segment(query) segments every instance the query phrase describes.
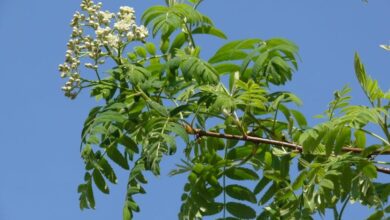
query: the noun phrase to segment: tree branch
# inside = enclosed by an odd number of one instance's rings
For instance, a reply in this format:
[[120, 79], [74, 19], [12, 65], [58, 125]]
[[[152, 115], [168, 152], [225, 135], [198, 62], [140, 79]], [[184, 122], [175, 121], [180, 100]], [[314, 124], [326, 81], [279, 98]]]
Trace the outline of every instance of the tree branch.
[[[244, 141], [248, 141], [259, 144], [259, 143], [266, 144], [270, 144], [279, 147], [285, 147], [297, 152], [302, 153], [304, 148], [300, 145], [288, 142], [280, 141], [252, 136], [248, 135], [246, 136], [230, 134], [219, 133], [210, 131], [203, 131], [205, 130], [191, 128], [189, 125], [186, 125], [186, 130], [188, 133], [196, 135], [198, 138], [203, 136], [220, 138], [227, 139], [231, 139]], [[343, 147], [341, 150], [344, 152], [360, 153], [364, 151], [364, 149], [353, 147]], [[372, 151], [371, 155], [390, 155], [390, 150], [383, 151], [377, 150], [373, 152]], [[390, 168], [376, 166], [377, 171], [383, 173], [390, 174]]]
[[376, 166], [376, 170], [379, 172], [387, 174], [390, 174], [390, 168], [384, 167]]

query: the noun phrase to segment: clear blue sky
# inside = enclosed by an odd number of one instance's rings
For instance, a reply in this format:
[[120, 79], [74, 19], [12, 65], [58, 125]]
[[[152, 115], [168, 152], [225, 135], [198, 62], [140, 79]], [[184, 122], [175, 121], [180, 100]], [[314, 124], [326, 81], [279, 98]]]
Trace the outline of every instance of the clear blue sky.
[[[74, 101], [66, 99], [60, 90], [64, 82], [57, 73], [57, 65], [63, 61], [66, 43], [71, 30], [68, 25], [74, 11], [78, 9], [79, 0], [67, 1], [42, 0], [38, 1], [17, 0], [0, 0], [0, 129], [0, 220], [40, 219], [79, 220], [121, 219], [121, 213], [125, 189], [126, 173], [120, 172], [118, 185], [111, 187], [111, 195], [106, 196], [96, 192], [97, 202], [96, 211], [89, 210], [81, 212], [78, 207], [78, 195], [75, 188], [83, 179], [83, 164], [79, 154], [80, 131], [84, 120], [90, 108], [96, 104], [86, 93]], [[239, 0], [206, 0], [201, 10], [213, 18], [218, 27], [225, 31], [231, 40], [236, 39], [254, 37], [265, 39], [272, 37], [285, 37], [299, 44], [301, 58], [300, 69], [292, 82], [286, 87], [296, 93], [304, 100], [304, 106], [300, 109], [310, 117], [324, 110], [334, 91], [347, 83], [353, 87], [354, 103], [365, 103], [353, 73], [353, 55], [355, 51], [359, 52], [369, 72], [380, 81], [382, 88], [387, 90], [390, 83], [390, 54], [379, 48], [379, 44], [390, 43], [390, 0], [374, 0], [366, 4], [358, 0], [323, 0], [319, 1], [305, 0]], [[170, 171], [175, 161], [171, 160], [158, 178], [149, 178], [151, 183], [146, 187], [148, 194], [138, 200], [143, 211], [135, 219], [160, 220], [177, 219], [176, 215], [179, 207], [183, 178], [168, 178], [166, 174]], [[162, 4], [163, 0], [151, 0], [113, 1], [107, 0], [103, 2], [106, 8], [113, 11], [121, 5], [134, 6], [139, 17], [144, 9], [153, 4]], [[206, 56], [224, 42], [211, 38], [201, 38], [198, 44], [205, 49]], [[351, 205], [347, 210], [348, 219], [360, 219], [367, 216], [367, 212]], [[315, 120], [309, 117], [310, 123], [314, 124]]]

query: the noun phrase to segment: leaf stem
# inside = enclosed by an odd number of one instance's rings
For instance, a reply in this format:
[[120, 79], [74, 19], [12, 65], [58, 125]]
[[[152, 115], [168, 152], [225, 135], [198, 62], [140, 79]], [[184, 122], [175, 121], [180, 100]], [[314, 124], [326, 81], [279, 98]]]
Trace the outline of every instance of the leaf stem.
[[378, 135], [370, 131], [366, 130], [362, 128], [360, 128], [360, 130], [380, 140], [385, 143], [385, 144], [390, 146], [390, 142]]
[[197, 47], [196, 46], [193, 36], [191, 32], [192, 32], [190, 26], [189, 28], [187, 24], [185, 21], [184, 26], [185, 28], [189, 38], [190, 47], [193, 48]]
[[334, 219], [336, 220], [337, 219], [338, 220], [339, 219], [339, 215], [336, 207], [335, 205], [332, 209], [333, 209]]
[[[226, 219], [226, 174], [225, 176], [226, 168], [226, 164], [224, 164], [223, 171], [223, 206], [224, 204], [223, 213], [223, 219]], [[224, 156], [224, 160], [226, 160], [227, 154], [227, 145], [225, 142]]]
[[272, 130], [274, 133], [276, 122], [276, 121], [278, 114], [280, 102], [278, 102], [275, 112], [273, 121]]
[[337, 220], [342, 220], [342, 216], [345, 209], [349, 201], [350, 197], [350, 195], [348, 195], [348, 196], [344, 202], [341, 209]]
[[203, 1], [204, 0], [200, 0], [195, 4], [194, 4], [193, 8], [196, 9], [197, 9], [197, 8]]
[[[99, 82], [101, 81], [100, 74], [99, 76], [98, 69], [97, 68], [95, 69], [94, 67], [94, 71], [97, 77]], [[95, 62], [95, 63], [96, 68], [98, 64], [98, 59], [97, 61], [98, 58], [94, 60]]]

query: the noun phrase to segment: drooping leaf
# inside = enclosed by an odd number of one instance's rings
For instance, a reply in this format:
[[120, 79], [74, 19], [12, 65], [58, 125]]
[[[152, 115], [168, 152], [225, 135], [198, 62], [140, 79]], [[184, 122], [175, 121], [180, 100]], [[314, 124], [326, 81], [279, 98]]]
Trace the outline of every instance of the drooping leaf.
[[381, 210], [379, 210], [375, 212], [368, 217], [367, 220], [379, 220], [383, 219], [384, 215], [384, 212]]
[[260, 193], [267, 185], [267, 184], [271, 182], [271, 179], [268, 179], [268, 178], [264, 176], [258, 183], [255, 187], [254, 192], [256, 194]]
[[130, 212], [128, 207], [127, 206], [126, 204], [123, 208], [123, 212], [122, 217], [123, 215], [122, 219], [125, 220], [131, 220], [132, 218], [132, 213]]
[[162, 116], [168, 117], [169, 116], [169, 112], [168, 111], [165, 107], [158, 103], [152, 100], [148, 100], [147, 102], [150, 107], [155, 110]]
[[334, 148], [335, 153], [340, 153], [342, 148], [342, 147], [346, 145], [350, 139], [351, 133], [351, 129], [347, 127], [345, 127], [341, 129], [337, 136]]
[[355, 140], [355, 147], [361, 148], [365, 148], [366, 142], [366, 135], [363, 131], [359, 130], [357, 130], [354, 132]]
[[238, 218], [248, 219], [252, 219], [256, 217], [256, 212], [250, 207], [246, 205], [239, 203], [234, 202], [230, 202], [226, 204], [226, 208], [229, 213]]
[[266, 203], [274, 196], [277, 191], [277, 184], [274, 183], [274, 184], [270, 186], [272, 187], [268, 187], [270, 188], [265, 192], [263, 196], [260, 200], [259, 203], [260, 205], [264, 205]]
[[243, 59], [247, 57], [247, 53], [243, 50], [253, 49], [256, 47], [255, 46], [262, 42], [260, 39], [248, 39], [244, 40], [239, 40], [230, 42], [221, 47], [209, 61], [211, 63], [216, 63], [226, 61], [238, 60]]
[[232, 167], [234, 168], [227, 169], [225, 173], [228, 178], [235, 180], [255, 180], [259, 179], [259, 177], [254, 171], [247, 168], [239, 167]]
[[305, 179], [306, 181], [307, 175], [307, 170], [303, 170], [298, 176], [292, 185], [292, 188], [295, 190], [297, 190], [303, 186]]
[[129, 169], [129, 166], [127, 160], [124, 156], [116, 147], [117, 146], [109, 146], [107, 150], [107, 156], [113, 161], [124, 169]]
[[219, 81], [219, 73], [209, 63], [200, 59], [196, 57], [187, 55], [184, 53], [177, 51], [177, 56], [178, 56], [182, 59], [182, 63], [180, 65], [181, 70], [186, 81], [190, 81], [194, 79], [200, 84], [205, 84], [203, 83], [212, 84], [217, 84]]
[[227, 39], [226, 35], [220, 30], [212, 26], [200, 26], [192, 31], [193, 34], [206, 34], [213, 35], [220, 38], [225, 39]]
[[243, 186], [234, 184], [235, 185], [227, 185], [225, 189], [227, 194], [231, 197], [235, 199], [248, 201], [252, 203], [256, 203], [257, 201], [255, 196], [253, 192], [247, 188]]
[[334, 189], [334, 185], [332, 181], [328, 179], [325, 178], [321, 180], [319, 184], [321, 186], [327, 188], [331, 190]]
[[296, 110], [291, 109], [290, 111], [294, 117], [300, 128], [305, 128], [307, 126], [307, 122], [306, 119], [303, 114]]
[[109, 194], [109, 189], [107, 184], [99, 170], [95, 169], [94, 170], [92, 175], [93, 177], [93, 181], [94, 179], [95, 184], [100, 191], [106, 194]]
[[179, 136], [187, 143], [189, 143], [189, 138], [188, 134], [183, 126], [179, 124], [175, 123], [169, 123], [167, 129], [168, 130], [174, 133]]
[[[138, 85], [143, 82], [144, 82], [151, 76], [150, 72], [146, 69], [142, 67], [134, 65], [132, 65], [128, 64], [130, 65], [125, 65], [124, 67], [126, 71], [126, 76], [132, 84], [137, 85]], [[141, 53], [146, 53], [146, 51], [147, 50], [143, 49], [144, 51]], [[145, 55], [146, 57], [146, 54]]]
[[371, 164], [367, 164], [367, 165], [363, 167], [363, 173], [370, 178], [375, 179], [373, 178], [377, 178], [377, 171], [375, 166]]
[[113, 169], [110, 164], [109, 164], [105, 158], [100, 158], [99, 160], [99, 164], [101, 168], [101, 171], [106, 178], [112, 183], [117, 183], [117, 178], [115, 173]]

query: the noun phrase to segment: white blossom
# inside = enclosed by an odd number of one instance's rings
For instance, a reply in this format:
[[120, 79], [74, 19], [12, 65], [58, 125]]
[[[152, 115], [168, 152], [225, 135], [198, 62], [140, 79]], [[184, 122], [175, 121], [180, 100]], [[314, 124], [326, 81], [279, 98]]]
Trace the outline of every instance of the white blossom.
[[[109, 11], [101, 11], [102, 3], [96, 3], [92, 0], [82, 0], [80, 7], [81, 11], [74, 14], [70, 24], [72, 28], [72, 33], [70, 39], [67, 44], [67, 49], [65, 53], [65, 62], [59, 65], [59, 71], [62, 78], [68, 78], [68, 80], [62, 88], [66, 96], [72, 99], [76, 97], [81, 88], [82, 80], [79, 75], [81, 62], [83, 62], [83, 67], [89, 69], [97, 70], [99, 66], [105, 63], [105, 59], [109, 58], [108, 54], [114, 54], [118, 53], [120, 49], [120, 45], [127, 45], [133, 41], [140, 41], [144, 42], [149, 33], [145, 26], [137, 26], [135, 19], [135, 12], [133, 8], [128, 6], [122, 6], [116, 14]], [[84, 62], [84, 59], [89, 59], [94, 62]], [[92, 36], [85, 34], [92, 32]]]
[[133, 40], [135, 36], [133, 32], [128, 32], [126, 36], [128, 41], [132, 41]]
[[109, 46], [114, 47], [114, 48], [118, 46], [120, 40], [118, 36], [110, 33], [111, 34], [107, 35], [107, 42]]
[[130, 29], [134, 24], [135, 23], [131, 20], [123, 19], [124, 20], [120, 20], [114, 24], [114, 28], [120, 32], [126, 32], [130, 30]]
[[123, 16], [128, 15], [134, 15], [135, 13], [135, 12], [134, 8], [127, 6], [122, 6], [121, 5], [119, 14]]
[[139, 40], [146, 40], [144, 39], [148, 36], [148, 32], [147, 28], [142, 25], [138, 27], [137, 26], [135, 33], [136, 31], [136, 35]]
[[98, 18], [101, 24], [108, 25], [111, 21], [111, 20], [114, 16], [114, 14], [108, 11], [100, 11], [98, 14]]

